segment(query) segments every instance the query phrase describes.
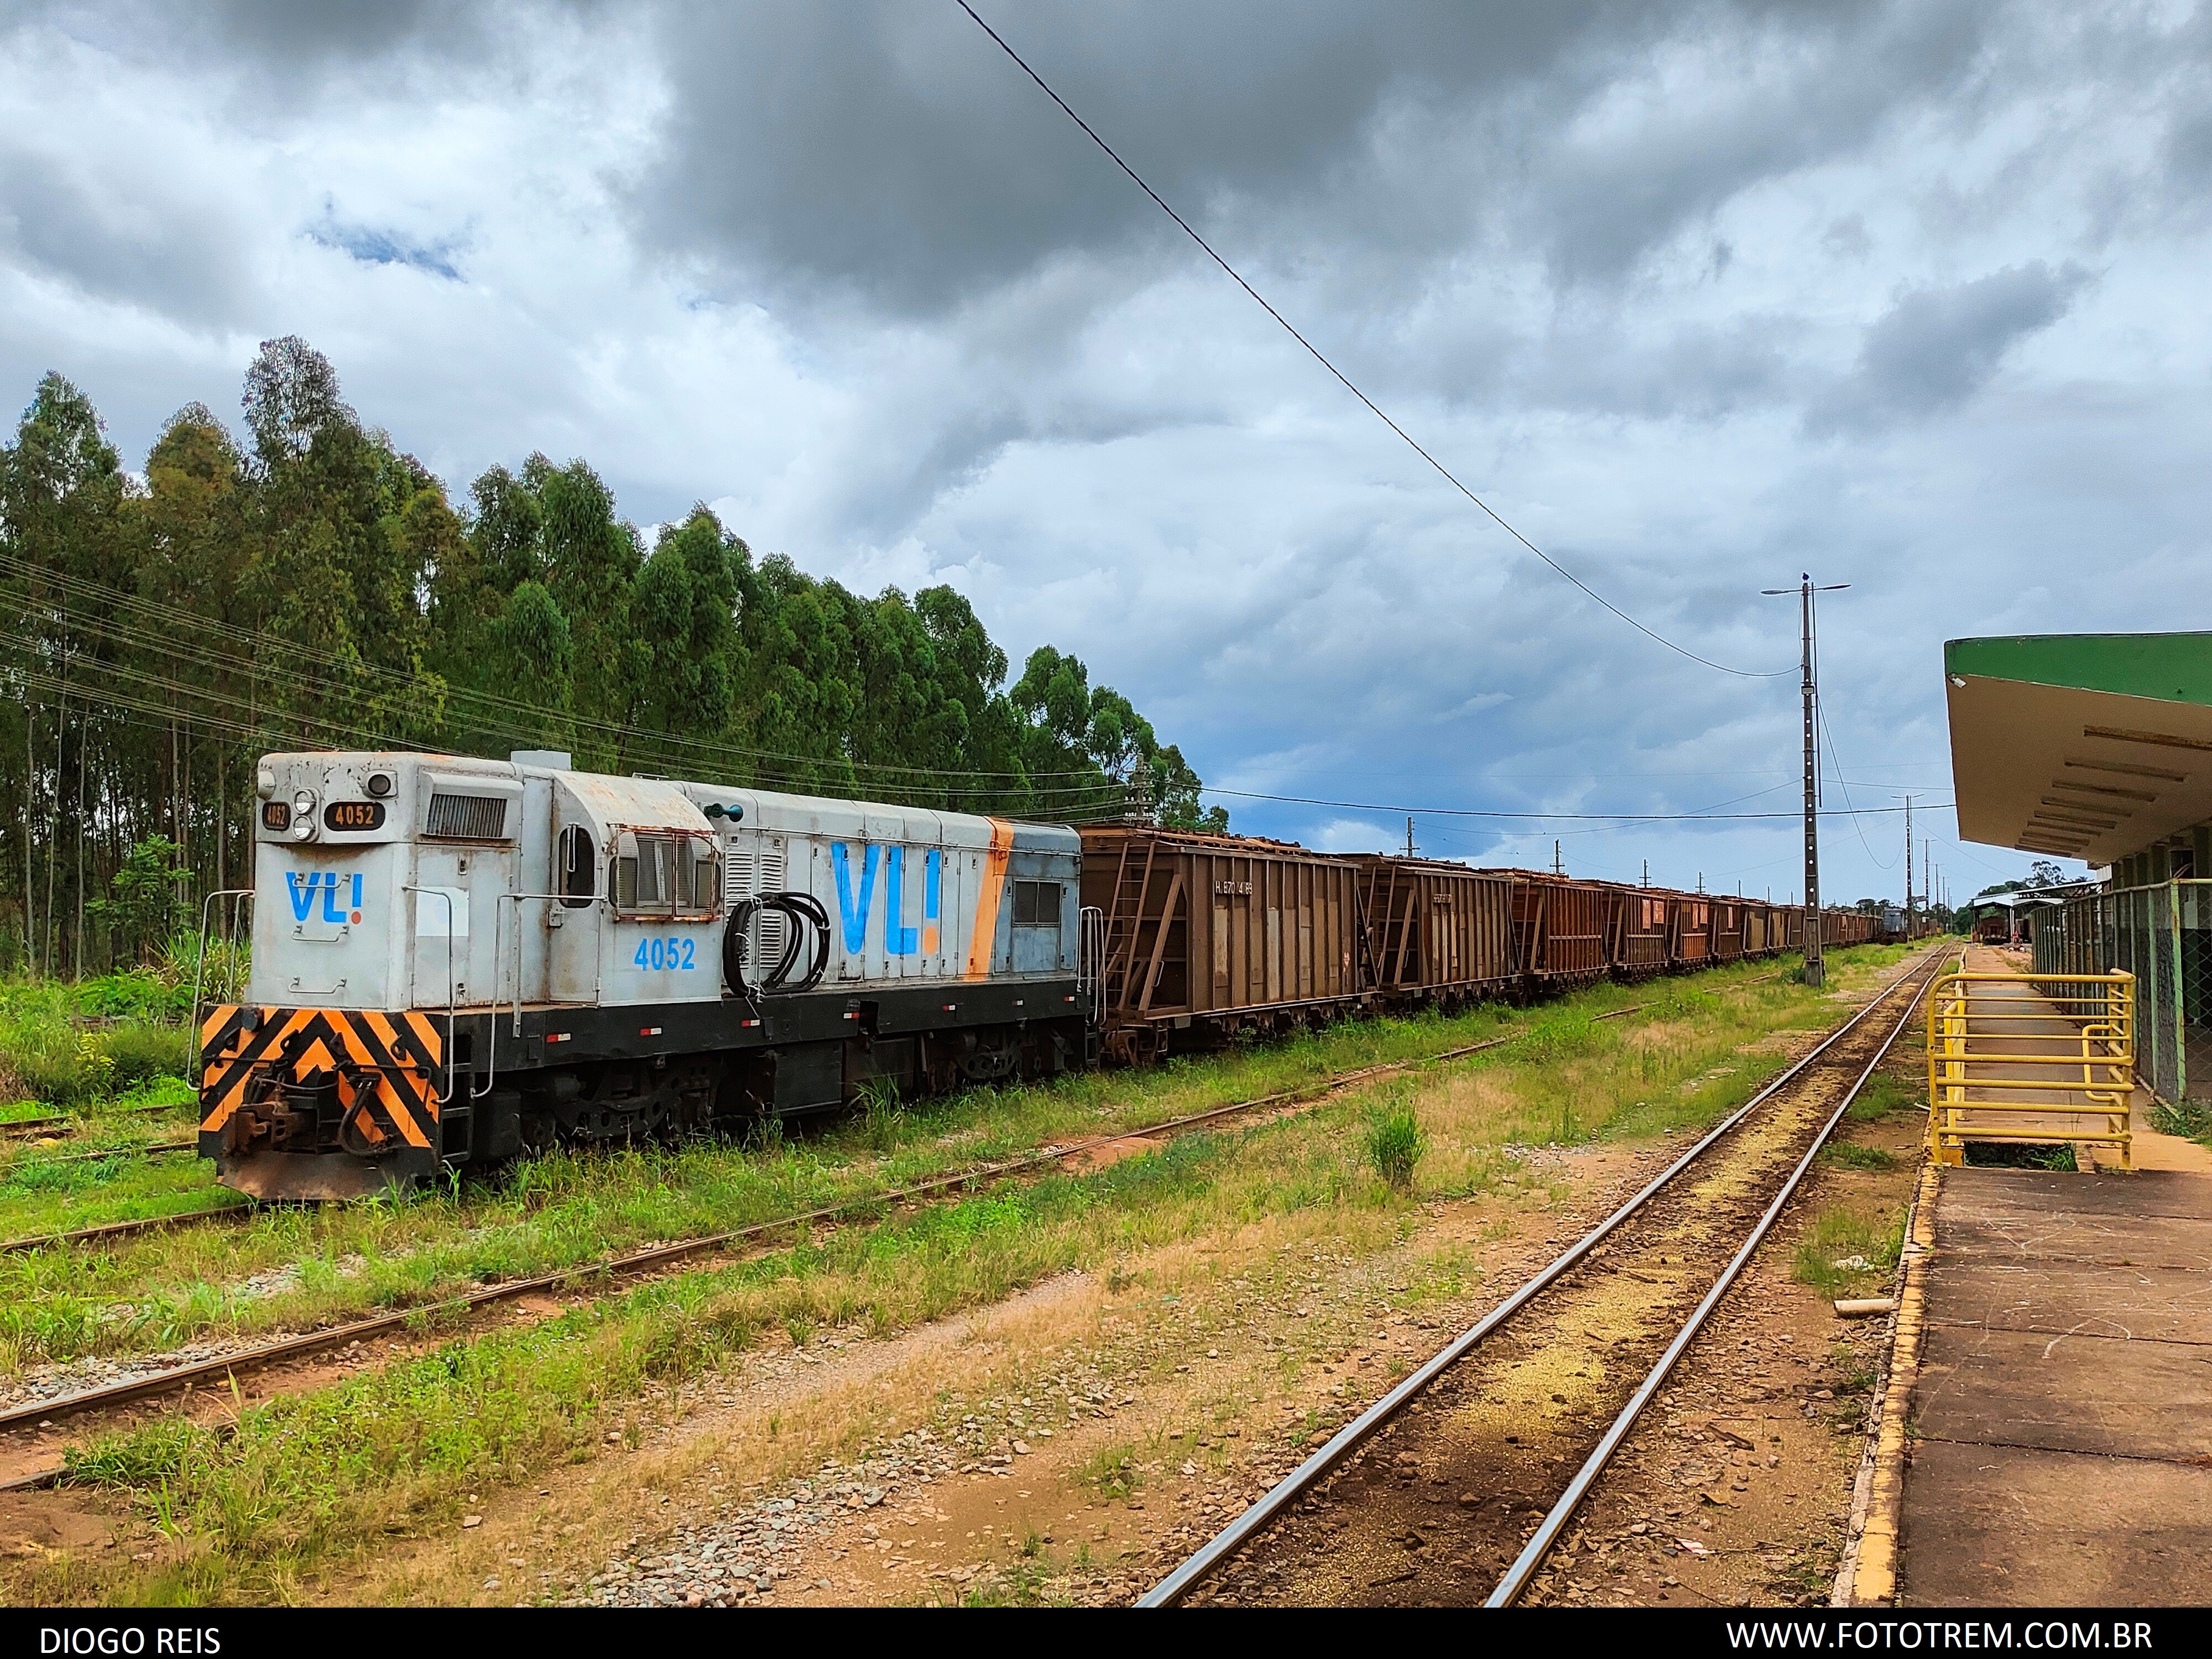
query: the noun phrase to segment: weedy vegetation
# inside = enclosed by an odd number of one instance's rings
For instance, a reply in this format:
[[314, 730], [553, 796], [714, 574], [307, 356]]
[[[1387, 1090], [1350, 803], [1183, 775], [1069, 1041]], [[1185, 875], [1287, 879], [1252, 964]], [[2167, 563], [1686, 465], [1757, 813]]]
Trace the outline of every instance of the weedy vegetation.
[[1427, 1146], [1415, 1110], [1401, 1090], [1370, 1109], [1365, 1127], [1364, 1142], [1367, 1158], [1390, 1189], [1403, 1194], [1413, 1192], [1415, 1170]]
[[1801, 1242], [1794, 1264], [1793, 1277], [1826, 1298], [1837, 1299], [1872, 1294], [1875, 1287], [1887, 1279], [1900, 1257], [1905, 1219], [1902, 1212], [1886, 1218], [1854, 1207], [1834, 1207], [1820, 1213]]

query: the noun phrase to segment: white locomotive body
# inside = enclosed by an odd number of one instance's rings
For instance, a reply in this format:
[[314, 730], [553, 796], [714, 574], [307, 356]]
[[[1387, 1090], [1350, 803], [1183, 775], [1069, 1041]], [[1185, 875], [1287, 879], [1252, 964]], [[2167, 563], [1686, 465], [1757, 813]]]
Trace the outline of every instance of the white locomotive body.
[[231, 1185], [263, 1197], [352, 1197], [410, 1182], [463, 1162], [495, 1160], [563, 1138], [621, 1139], [841, 1104], [873, 1078], [908, 1091], [1051, 1073], [1085, 1061], [1091, 1043], [1077, 984], [1079, 839], [1073, 830], [927, 810], [575, 771], [563, 754], [533, 751], [503, 763], [404, 752], [272, 755], [260, 767], [251, 981], [242, 1004], [218, 1009], [203, 1024], [202, 1146]]

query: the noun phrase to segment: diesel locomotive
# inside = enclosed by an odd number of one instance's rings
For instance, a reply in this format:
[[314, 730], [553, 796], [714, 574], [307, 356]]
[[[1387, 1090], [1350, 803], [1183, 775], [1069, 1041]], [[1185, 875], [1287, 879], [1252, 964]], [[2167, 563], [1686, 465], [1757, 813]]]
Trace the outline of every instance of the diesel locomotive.
[[[200, 1147], [225, 1184], [264, 1200], [355, 1200], [568, 1142], [632, 1142], [695, 1134], [841, 1106], [872, 1087], [911, 1096], [1158, 1055], [1377, 1008], [1457, 1005], [1776, 953], [1802, 944], [1803, 914], [1793, 908], [1385, 855], [1340, 857], [1254, 838], [1191, 835], [1140, 823], [1084, 828], [575, 769], [565, 753], [524, 750], [505, 762], [405, 752], [272, 754], [257, 773], [251, 971], [243, 1000], [199, 1014]], [[1831, 942], [1872, 934], [1847, 912], [1823, 918]]]

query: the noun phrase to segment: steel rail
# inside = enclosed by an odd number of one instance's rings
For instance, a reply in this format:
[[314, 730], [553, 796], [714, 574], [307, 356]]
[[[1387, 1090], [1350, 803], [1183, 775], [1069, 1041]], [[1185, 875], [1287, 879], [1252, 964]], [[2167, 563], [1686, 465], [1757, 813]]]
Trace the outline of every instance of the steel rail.
[[0, 1241], [0, 1254], [21, 1253], [46, 1248], [126, 1237], [172, 1226], [217, 1219], [241, 1219], [260, 1212], [260, 1207], [250, 1201], [207, 1209], [184, 1212], [171, 1215], [102, 1224], [70, 1231]]
[[1864, 1085], [1912, 1021], [1913, 1013], [1937, 975], [1932, 972], [1923, 979], [1898, 1022], [1856, 1077], [1742, 1244], [1698, 1304], [1484, 1603], [1486, 1607], [1507, 1607], [1518, 1600], [1605, 1468], [1765, 1237]]
[[90, 1115], [64, 1113], [33, 1119], [19, 1119], [0, 1122], [0, 1138], [27, 1138], [47, 1130], [71, 1135], [85, 1133], [97, 1117], [134, 1116], [172, 1109], [172, 1103], [120, 1107], [111, 1111]]
[[1626, 1202], [1471, 1327], [1352, 1420], [1133, 1604], [1140, 1608], [1176, 1606], [1223, 1560], [1240, 1549], [1295, 1499], [1425, 1389], [1435, 1379], [1582, 1261], [1602, 1241], [1753, 1111], [1809, 1068], [1911, 978], [1909, 972], [1893, 983], [1808, 1053], [1786, 1068]]
[[[1516, 1041], [1529, 1033], [1520, 1031], [1432, 1054], [1337, 1073], [1309, 1085], [1220, 1106], [1152, 1125], [1097, 1135], [1004, 1162], [754, 1224], [713, 1235], [668, 1243], [377, 1316], [242, 1349], [223, 1357], [153, 1372], [120, 1383], [0, 1411], [0, 1431], [40, 1421], [80, 1415], [295, 1358], [367, 1337], [604, 1275], [627, 1278], [697, 1255], [718, 1252], [771, 1232], [1016, 1176], [1112, 1143], [1176, 1133], [1218, 1119], [1271, 1106], [1316, 1101], [1358, 1083], [1479, 1053]], [[1601, 1019], [1622, 1017], [1648, 1005], [1638, 1005], [1595, 1017]], [[29, 1484], [51, 1483], [59, 1472], [27, 1477]], [[31, 1248], [44, 1241], [33, 1239], [10, 1248]], [[138, 1228], [141, 1223], [112, 1224], [116, 1228]]]
[[91, 1162], [116, 1158], [155, 1156], [196, 1150], [198, 1142], [195, 1139], [129, 1145], [45, 1157], [26, 1156], [20, 1160], [8, 1163], [4, 1167], [11, 1173], [19, 1170], [76, 1162]]

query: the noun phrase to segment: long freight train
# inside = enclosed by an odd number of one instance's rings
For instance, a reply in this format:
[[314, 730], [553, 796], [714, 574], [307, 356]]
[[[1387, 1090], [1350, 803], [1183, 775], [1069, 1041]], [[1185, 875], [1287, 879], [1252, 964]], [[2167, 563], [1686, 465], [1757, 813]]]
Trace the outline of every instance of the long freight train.
[[[567, 1141], [635, 1141], [835, 1108], [878, 1080], [908, 1095], [1153, 1057], [1361, 1012], [1528, 998], [1608, 977], [1632, 979], [1800, 948], [1804, 914], [1793, 907], [1388, 855], [1330, 856], [1284, 843], [1125, 825], [1085, 829], [575, 770], [565, 754], [532, 750], [501, 762], [399, 752], [271, 755], [258, 767], [251, 976], [245, 1003], [215, 1008], [200, 1027], [201, 1150], [228, 1185], [264, 1199], [354, 1199]], [[1822, 939], [1844, 945], [1878, 937], [1876, 918], [1826, 912]]]

